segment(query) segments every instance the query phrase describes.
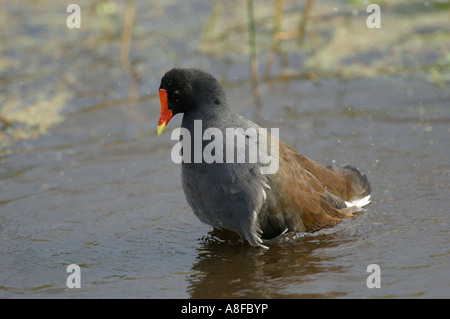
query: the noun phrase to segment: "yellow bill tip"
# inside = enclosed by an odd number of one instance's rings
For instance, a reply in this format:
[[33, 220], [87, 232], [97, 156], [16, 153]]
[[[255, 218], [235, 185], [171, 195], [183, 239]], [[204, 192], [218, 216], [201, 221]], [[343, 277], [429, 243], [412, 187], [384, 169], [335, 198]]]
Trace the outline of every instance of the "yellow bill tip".
[[160, 136], [163, 132], [166, 126], [166, 125], [163, 121], [163, 123], [157, 126], [157, 136]]

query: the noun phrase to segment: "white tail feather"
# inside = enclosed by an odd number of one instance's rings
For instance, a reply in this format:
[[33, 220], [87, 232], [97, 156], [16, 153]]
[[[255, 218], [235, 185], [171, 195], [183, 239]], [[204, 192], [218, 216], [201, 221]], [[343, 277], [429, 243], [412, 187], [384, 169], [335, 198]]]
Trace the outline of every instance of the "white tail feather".
[[345, 202], [347, 206], [348, 207], [357, 206], [359, 210], [360, 209], [365, 206], [369, 204], [371, 202], [370, 199], [371, 195], [367, 195], [367, 196], [360, 199], [354, 200], [350, 202]]

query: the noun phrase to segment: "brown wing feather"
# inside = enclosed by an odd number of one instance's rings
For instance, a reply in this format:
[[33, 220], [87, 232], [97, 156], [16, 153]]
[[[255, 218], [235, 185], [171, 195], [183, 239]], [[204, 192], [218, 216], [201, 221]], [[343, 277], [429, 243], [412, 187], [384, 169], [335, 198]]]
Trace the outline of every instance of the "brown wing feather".
[[312, 174], [327, 191], [345, 201], [350, 201], [364, 197], [370, 194], [371, 191], [369, 182], [367, 180], [366, 176], [361, 174], [358, 170], [350, 166], [342, 167], [325, 167], [306, 157], [300, 154], [286, 144], [284, 143], [283, 147], [294, 159], [300, 166]]
[[[259, 216], [263, 232], [263, 238], [269, 238], [274, 237], [280, 233], [286, 228], [293, 232], [306, 231], [314, 231], [324, 228], [333, 226], [340, 222], [342, 218], [352, 218], [356, 211], [356, 207], [346, 208], [339, 195], [345, 196], [344, 200], [348, 198], [349, 180], [338, 172], [328, 169], [301, 155], [280, 140], [279, 168], [278, 172], [269, 178], [270, 190], [267, 191], [267, 199]], [[333, 200], [337, 203], [333, 207]]]

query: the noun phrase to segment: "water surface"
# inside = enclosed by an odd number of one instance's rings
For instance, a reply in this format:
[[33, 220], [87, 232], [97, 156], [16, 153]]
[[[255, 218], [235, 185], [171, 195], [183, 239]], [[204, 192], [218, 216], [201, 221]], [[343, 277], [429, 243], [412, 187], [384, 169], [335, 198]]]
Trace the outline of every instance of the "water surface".
[[[22, 107], [58, 96], [52, 105], [61, 104], [56, 113], [62, 116], [34, 139], [13, 140], [1, 158], [0, 175], [0, 296], [4, 298], [440, 298], [450, 298], [449, 260], [450, 91], [445, 82], [398, 74], [342, 80], [328, 78], [311, 80], [300, 76], [259, 83], [261, 107], [254, 106], [247, 57], [239, 54], [232, 59], [196, 53], [196, 37], [206, 20], [188, 19], [188, 13], [210, 13], [210, 6], [198, 3], [190, 9], [173, 6], [136, 11], [133, 48], [130, 54], [134, 72], [129, 73], [120, 62], [122, 9], [92, 5], [80, 31], [65, 30], [66, 9], [39, 0], [42, 6], [21, 7], [7, 2], [1, 10], [11, 24], [2, 36], [11, 43], [3, 52], [2, 58], [17, 63], [2, 71], [2, 105], [16, 99]], [[170, 152], [175, 142], [170, 139], [171, 130], [179, 126], [182, 117], [174, 117], [161, 137], [155, 136], [160, 107], [156, 95], [162, 73], [174, 65], [197, 66], [217, 76], [226, 86], [230, 107], [266, 128], [279, 127], [281, 138], [301, 153], [323, 164], [352, 164], [365, 173], [372, 185], [372, 202], [365, 212], [332, 228], [311, 234], [290, 234], [271, 244], [269, 250], [255, 249], [231, 234], [215, 232], [196, 218], [187, 204], [181, 187], [180, 166], [171, 161]], [[81, 289], [69, 289], [66, 284], [68, 264], [78, 264], [81, 268]], [[378, 264], [381, 270], [381, 288], [369, 289], [366, 284], [369, 264]], [[175, 20], [186, 28], [180, 34], [169, 33]], [[149, 15], [161, 23], [145, 23], [144, 17]], [[143, 3], [137, 2], [139, 8], [146, 9]]]

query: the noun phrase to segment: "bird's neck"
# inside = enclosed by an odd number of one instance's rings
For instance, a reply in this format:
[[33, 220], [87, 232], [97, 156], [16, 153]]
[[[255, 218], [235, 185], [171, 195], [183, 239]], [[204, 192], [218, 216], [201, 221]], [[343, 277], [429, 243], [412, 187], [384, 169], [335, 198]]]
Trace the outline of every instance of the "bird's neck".
[[193, 125], [195, 120], [201, 120], [204, 128], [213, 127], [222, 127], [225, 119], [231, 116], [232, 112], [225, 101], [222, 100], [220, 103], [214, 102], [204, 103], [195, 108], [184, 113], [183, 117], [182, 126], [190, 130]]

